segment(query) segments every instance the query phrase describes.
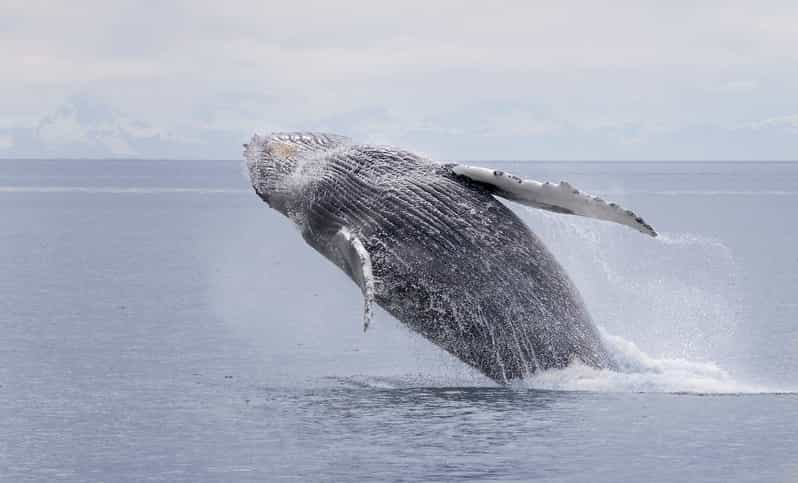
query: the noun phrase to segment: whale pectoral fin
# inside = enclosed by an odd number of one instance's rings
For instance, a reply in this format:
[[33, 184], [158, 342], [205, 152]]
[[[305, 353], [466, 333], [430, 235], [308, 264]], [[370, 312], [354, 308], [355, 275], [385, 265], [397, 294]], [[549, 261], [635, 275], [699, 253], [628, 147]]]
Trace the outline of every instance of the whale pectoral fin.
[[610, 221], [631, 227], [645, 234], [656, 237], [657, 233], [649, 224], [630, 210], [626, 210], [614, 203], [609, 203], [598, 197], [581, 192], [565, 181], [556, 184], [521, 178], [511, 174], [492, 169], [462, 165], [455, 165], [450, 168], [456, 174], [478, 182], [490, 185], [495, 189], [494, 194], [529, 206], [559, 213], [576, 215]]
[[372, 268], [371, 257], [361, 241], [350, 231], [345, 226], [335, 234], [333, 241], [333, 246], [344, 269], [361, 288], [364, 298], [363, 327], [364, 332], [368, 329], [372, 316], [375, 297], [375, 283]]

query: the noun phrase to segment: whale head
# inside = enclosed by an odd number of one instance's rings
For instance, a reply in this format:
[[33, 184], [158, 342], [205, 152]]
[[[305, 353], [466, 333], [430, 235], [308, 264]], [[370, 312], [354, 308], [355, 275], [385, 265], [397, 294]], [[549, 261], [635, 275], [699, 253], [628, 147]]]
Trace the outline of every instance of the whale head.
[[315, 133], [273, 133], [265, 135], [255, 134], [249, 143], [243, 145], [247, 171], [254, 190], [262, 200], [283, 214], [290, 217], [292, 201], [303, 180], [300, 171], [308, 165], [308, 161], [320, 158], [328, 151], [350, 143], [346, 137], [329, 134]]
[[287, 180], [296, 170], [298, 163], [297, 156], [297, 150], [291, 143], [287, 143], [272, 135], [263, 136], [255, 134], [249, 143], [243, 145], [247, 171], [253, 188], [259, 197], [268, 204], [282, 213], [286, 214], [288, 198], [290, 194], [287, 188]]

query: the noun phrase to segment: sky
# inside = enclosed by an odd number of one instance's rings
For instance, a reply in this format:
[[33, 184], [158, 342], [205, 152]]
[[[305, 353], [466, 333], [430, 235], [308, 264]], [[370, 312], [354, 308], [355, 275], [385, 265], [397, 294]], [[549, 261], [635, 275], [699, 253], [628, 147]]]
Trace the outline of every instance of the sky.
[[346, 134], [359, 142], [402, 146], [441, 160], [798, 160], [798, 1], [623, 2], [455, 1], [204, 1], [68, 1], [2, 0], [0, 12], [0, 158], [42, 157], [239, 159], [242, 145], [255, 132], [317, 130]]

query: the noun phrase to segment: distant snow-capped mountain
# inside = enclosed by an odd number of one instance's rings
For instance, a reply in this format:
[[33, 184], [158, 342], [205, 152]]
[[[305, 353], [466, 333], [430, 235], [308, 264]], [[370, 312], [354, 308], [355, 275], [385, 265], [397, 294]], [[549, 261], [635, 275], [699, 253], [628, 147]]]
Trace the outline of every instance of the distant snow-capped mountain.
[[176, 134], [170, 130], [157, 127], [145, 121], [135, 119], [95, 99], [85, 96], [74, 96], [51, 113], [44, 116], [34, 125], [0, 129], [0, 157], [47, 157], [54, 158], [91, 157], [176, 158], [231, 158], [237, 156], [236, 148], [242, 140], [235, 133], [221, 132], [216, 129], [186, 128], [192, 132], [190, 136]]

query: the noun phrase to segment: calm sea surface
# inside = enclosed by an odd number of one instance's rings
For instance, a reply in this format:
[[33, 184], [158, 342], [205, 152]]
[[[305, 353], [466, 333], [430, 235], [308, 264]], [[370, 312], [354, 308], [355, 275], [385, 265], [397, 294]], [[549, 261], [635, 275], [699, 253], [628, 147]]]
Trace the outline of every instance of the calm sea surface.
[[571, 481], [798, 481], [798, 163], [481, 163], [540, 180], [565, 181], [639, 212], [662, 233], [654, 240], [623, 227], [513, 206], [567, 268], [626, 373], [611, 373], [577, 366], [544, 374], [510, 388], [498, 387], [379, 311], [368, 333], [362, 333], [360, 291], [336, 268], [307, 246], [290, 223], [251, 194], [238, 161], [0, 161], [0, 480], [13, 481], [535, 480]]

